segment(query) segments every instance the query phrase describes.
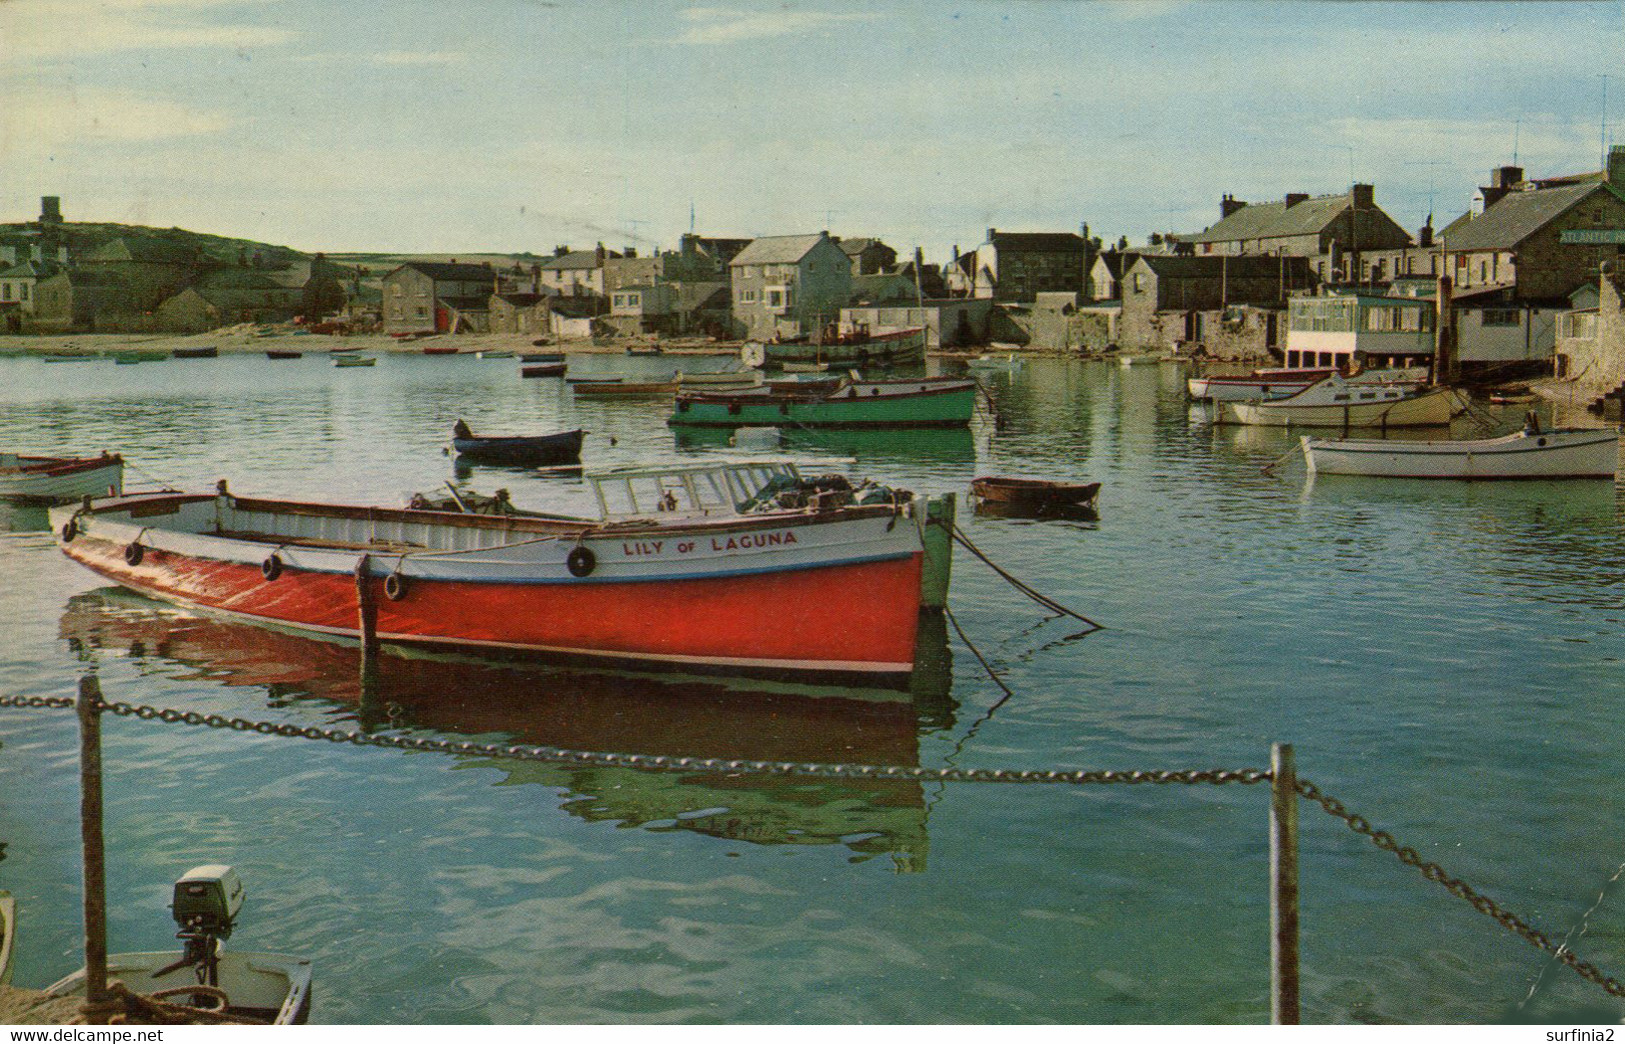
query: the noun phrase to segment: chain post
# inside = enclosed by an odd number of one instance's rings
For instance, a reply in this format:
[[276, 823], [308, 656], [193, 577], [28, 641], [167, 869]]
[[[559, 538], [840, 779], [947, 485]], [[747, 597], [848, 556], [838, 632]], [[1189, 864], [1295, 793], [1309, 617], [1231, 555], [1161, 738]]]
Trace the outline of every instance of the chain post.
[[106, 1025], [108, 1020], [107, 963], [107, 931], [100, 716], [103, 707], [99, 683], [95, 675], [85, 675], [80, 679], [76, 706], [80, 727], [81, 824], [85, 973], [85, 997], [83, 1010], [90, 1025]]
[[1300, 1023], [1298, 835], [1298, 799], [1293, 748], [1291, 744], [1272, 744], [1271, 761], [1270, 855], [1271, 893], [1271, 954], [1272, 976], [1271, 1022], [1275, 1025], [1296, 1025]]
[[358, 620], [358, 632], [362, 657], [362, 671], [364, 680], [368, 670], [367, 661], [377, 656], [377, 608], [375, 595], [369, 582], [370, 554], [362, 554], [357, 562], [354, 571], [357, 596]]

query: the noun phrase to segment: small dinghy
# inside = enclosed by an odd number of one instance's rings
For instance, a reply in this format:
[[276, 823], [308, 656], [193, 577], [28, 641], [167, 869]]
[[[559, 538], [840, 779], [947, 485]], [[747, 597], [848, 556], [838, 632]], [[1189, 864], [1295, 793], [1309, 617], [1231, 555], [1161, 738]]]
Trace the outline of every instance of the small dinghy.
[[[223, 943], [231, 934], [245, 894], [237, 874], [230, 866], [211, 864], [192, 868], [175, 883], [172, 912], [185, 946], [182, 951], [112, 954], [107, 957], [108, 983], [121, 982], [128, 991], [156, 1004], [197, 1009], [202, 1022], [210, 1015], [224, 1015], [228, 1020], [279, 1025], [306, 1023], [310, 1012], [312, 971], [310, 960], [277, 953], [223, 952]], [[81, 968], [48, 988], [48, 997], [82, 996], [86, 990], [85, 970]]]
[[1003, 506], [1016, 511], [1029, 512], [1036, 514], [1063, 510], [1094, 509], [1097, 505], [1101, 483], [1078, 483], [998, 476], [981, 476], [972, 481], [971, 490], [973, 496], [984, 502]]
[[562, 352], [545, 352], [543, 353], [523, 353], [518, 357], [522, 363], [566, 363], [566, 354]]
[[521, 366], [520, 372], [521, 378], [542, 378], [561, 377], [565, 375], [568, 366], [562, 362], [548, 362], [550, 363], [526, 364]]
[[219, 350], [214, 346], [199, 346], [197, 347], [183, 347], [173, 349], [171, 355], [177, 359], [189, 359], [216, 358]]
[[11, 977], [16, 929], [15, 901], [9, 892], [0, 891], [0, 985], [8, 984]]
[[276, 350], [267, 350], [265, 354], [268, 359], [277, 360], [283, 360], [301, 358], [303, 354], [298, 351]]
[[452, 444], [460, 458], [476, 462], [516, 465], [551, 465], [579, 463], [584, 432], [579, 429], [538, 436], [498, 435], [476, 435], [465, 422], [459, 419], [454, 426]]
[[350, 355], [337, 355], [332, 357], [332, 365], [336, 367], [360, 367], [375, 366], [377, 359], [371, 356]]
[[0, 499], [44, 503], [68, 503], [86, 496], [107, 496], [122, 493], [123, 463], [121, 456], [104, 453], [100, 456], [86, 458], [27, 456], [0, 452]]

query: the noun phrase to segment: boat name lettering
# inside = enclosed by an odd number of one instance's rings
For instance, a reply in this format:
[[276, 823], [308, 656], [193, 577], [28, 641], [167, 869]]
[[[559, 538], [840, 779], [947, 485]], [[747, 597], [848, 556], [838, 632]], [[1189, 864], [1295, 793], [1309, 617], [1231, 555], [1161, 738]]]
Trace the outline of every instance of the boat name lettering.
[[759, 533], [728, 537], [724, 540], [716, 537], [711, 538], [712, 551], [728, 551], [776, 546], [799, 543], [793, 531]]
[[[709, 550], [715, 552], [746, 550], [798, 544], [799, 540], [791, 530], [763, 533], [755, 533], [724, 537], [716, 536], [710, 538]], [[667, 543], [665, 539], [644, 541], [622, 541], [623, 554], [628, 557], [660, 556]], [[673, 543], [673, 551], [678, 554], [690, 554], [701, 548], [698, 541], [686, 540]]]

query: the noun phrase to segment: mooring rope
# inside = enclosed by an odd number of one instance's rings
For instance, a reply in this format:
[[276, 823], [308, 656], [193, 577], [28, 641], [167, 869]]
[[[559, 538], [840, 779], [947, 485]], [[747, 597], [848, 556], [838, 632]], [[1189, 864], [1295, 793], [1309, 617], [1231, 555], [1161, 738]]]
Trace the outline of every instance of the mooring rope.
[[962, 529], [955, 524], [951, 531], [953, 538], [1017, 590], [1038, 604], [1058, 614], [1076, 619], [1088, 625], [1093, 630], [1104, 630], [1102, 625], [1037, 591], [993, 562], [987, 555], [968, 538]]

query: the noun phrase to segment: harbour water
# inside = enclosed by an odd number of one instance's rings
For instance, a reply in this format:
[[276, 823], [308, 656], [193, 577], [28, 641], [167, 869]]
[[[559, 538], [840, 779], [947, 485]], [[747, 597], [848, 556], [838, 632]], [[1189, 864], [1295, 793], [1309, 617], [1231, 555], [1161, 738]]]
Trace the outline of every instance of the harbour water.
[[[1006, 424], [910, 435], [792, 434], [774, 454], [927, 492], [963, 490], [980, 473], [1103, 481], [1100, 519], [1034, 522], [961, 513], [969, 537], [1023, 580], [1106, 625], [1091, 635], [1045, 615], [966, 555], [956, 560], [954, 615], [1014, 692], [1007, 698], [949, 629], [931, 629], [913, 693], [895, 694], [385, 656], [376, 698], [361, 700], [354, 649], [178, 612], [112, 589], [59, 554], [36, 512], [12, 511], [0, 540], [0, 693], [67, 696], [93, 670], [107, 699], [311, 726], [646, 753], [973, 768], [1265, 769], [1272, 741], [1295, 743], [1301, 775], [1617, 977], [1625, 973], [1625, 899], [1612, 883], [1625, 861], [1625, 756], [1620, 497], [1609, 482], [1479, 485], [1326, 478], [1307, 486], [1300, 464], [1261, 474], [1296, 435], [1207, 425], [1187, 404], [1177, 368], [1041, 359], [988, 380]], [[1027, 786], [812, 781], [560, 766], [344, 745], [107, 717], [104, 721], [111, 949], [169, 947], [168, 885], [192, 864], [232, 863], [250, 892], [232, 947], [309, 955], [316, 966], [315, 1023], [1257, 1023], [1269, 1019], [1268, 796], [1265, 786]], [[746, 455], [719, 436], [673, 436], [663, 399], [575, 402], [559, 380], [519, 380], [513, 365], [399, 355], [362, 370], [252, 356], [121, 366], [0, 359], [0, 448], [32, 452], [117, 450], [145, 474], [185, 487], [392, 504], [457, 477], [442, 449], [458, 416], [480, 431], [586, 429], [588, 467]], [[1549, 1021], [1621, 1016], [1602, 992], [1307, 803], [1302, 809], [1303, 1020], [1326, 1023]], [[0, 709], [0, 885], [17, 895], [23, 920], [14, 983], [41, 987], [80, 965], [77, 735], [70, 712]], [[589, 508], [580, 478], [479, 467], [466, 478], [481, 493], [505, 486], [519, 505]], [[589, 358], [571, 370], [668, 370], [669, 360]]]

